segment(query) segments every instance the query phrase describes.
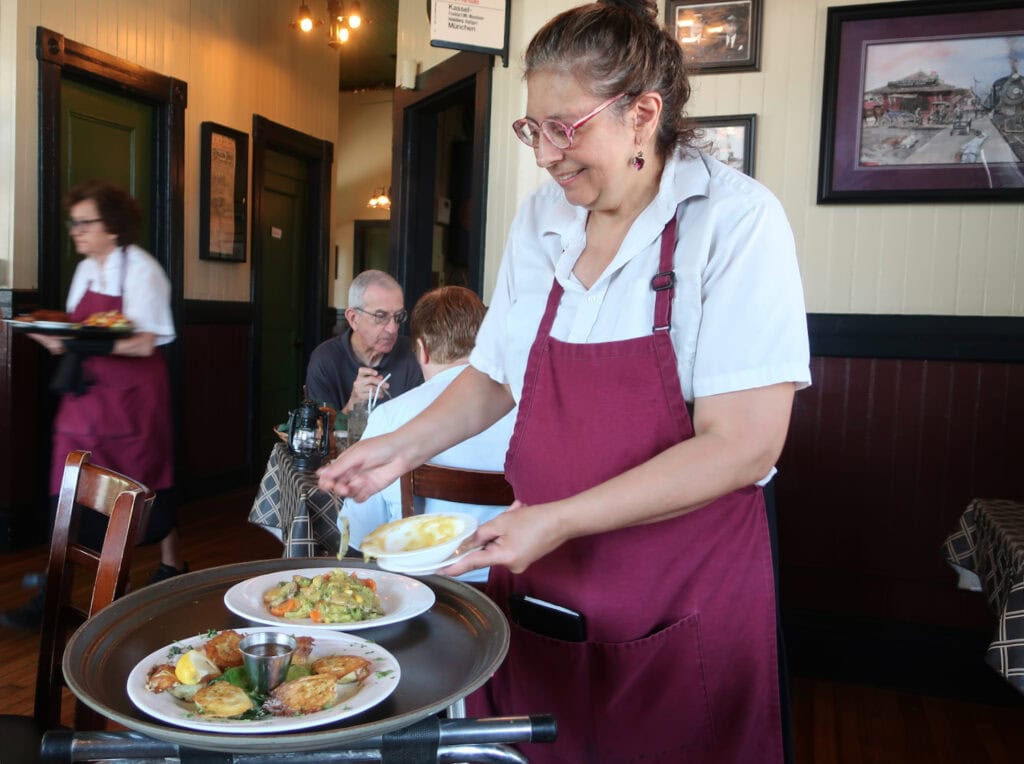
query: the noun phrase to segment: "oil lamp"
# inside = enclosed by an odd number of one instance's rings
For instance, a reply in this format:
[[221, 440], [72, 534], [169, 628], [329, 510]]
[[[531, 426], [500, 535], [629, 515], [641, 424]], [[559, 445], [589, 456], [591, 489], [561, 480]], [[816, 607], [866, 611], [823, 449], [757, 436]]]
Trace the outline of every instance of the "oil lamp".
[[289, 430], [288, 445], [295, 467], [301, 470], [311, 471], [316, 469], [324, 462], [329, 450], [329, 439], [333, 437], [329, 422], [329, 413], [319, 407], [317, 403], [307, 400], [302, 401], [299, 407], [291, 412], [289, 420]]

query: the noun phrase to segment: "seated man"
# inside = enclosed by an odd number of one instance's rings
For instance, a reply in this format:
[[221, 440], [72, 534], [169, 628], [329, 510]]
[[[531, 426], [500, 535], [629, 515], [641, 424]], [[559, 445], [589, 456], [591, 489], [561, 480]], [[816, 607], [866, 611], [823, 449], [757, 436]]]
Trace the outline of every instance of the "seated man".
[[[462, 287], [449, 286], [431, 290], [418, 301], [412, 313], [411, 330], [415, 353], [426, 380], [424, 384], [375, 408], [371, 413], [363, 437], [367, 438], [393, 431], [406, 423], [429, 406], [466, 367], [485, 308], [476, 293]], [[445, 466], [503, 472], [505, 456], [515, 421], [516, 408], [491, 427], [439, 454], [430, 463]], [[363, 503], [346, 498], [339, 519], [348, 518], [350, 546], [358, 548], [363, 537], [379, 525], [402, 517], [400, 481], [396, 481]], [[458, 511], [474, 514], [482, 525], [507, 507], [471, 505], [435, 500], [416, 500], [424, 502], [423, 513]], [[460, 579], [478, 582], [486, 581], [487, 569], [471, 571]]]
[[388, 274], [378, 270], [368, 270], [359, 274], [351, 283], [345, 316], [349, 326], [345, 332], [318, 345], [311, 355], [306, 374], [306, 395], [311, 400], [324, 403], [347, 414], [354, 403], [365, 401], [389, 373], [389, 379], [381, 385], [381, 398], [394, 397], [422, 383], [424, 378], [412, 352], [410, 339], [399, 335], [399, 328], [407, 316], [401, 286]]

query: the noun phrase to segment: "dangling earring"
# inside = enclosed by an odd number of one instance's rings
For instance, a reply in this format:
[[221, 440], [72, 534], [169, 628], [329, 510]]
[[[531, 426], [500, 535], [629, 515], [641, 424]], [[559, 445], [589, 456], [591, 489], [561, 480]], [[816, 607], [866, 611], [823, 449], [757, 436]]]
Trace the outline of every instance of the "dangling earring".
[[630, 160], [630, 164], [635, 170], [640, 171], [644, 166], [645, 162], [642, 150], [638, 150], [637, 154]]

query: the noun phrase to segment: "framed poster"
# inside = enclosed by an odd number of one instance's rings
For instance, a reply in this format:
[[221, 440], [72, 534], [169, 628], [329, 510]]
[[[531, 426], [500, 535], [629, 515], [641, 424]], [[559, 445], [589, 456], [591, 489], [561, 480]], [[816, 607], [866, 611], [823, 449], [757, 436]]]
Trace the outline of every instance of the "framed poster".
[[702, 0], [666, 0], [666, 28], [674, 31], [675, 38], [683, 48], [689, 71], [693, 74], [752, 71], [760, 70], [760, 37], [763, 0], [724, 0], [717, 2]]
[[692, 118], [697, 131], [694, 144], [697, 148], [734, 168], [751, 176], [754, 174], [754, 158], [756, 115], [752, 114], [737, 115]]
[[1024, 5], [1018, 0], [975, 0], [968, 5], [956, 0], [919, 1], [836, 7], [828, 10], [822, 123], [817, 202], [846, 203], [1024, 200]]
[[235, 262], [246, 261], [248, 177], [248, 134], [210, 122], [202, 122], [201, 127], [201, 167], [199, 207], [200, 221], [199, 259]]

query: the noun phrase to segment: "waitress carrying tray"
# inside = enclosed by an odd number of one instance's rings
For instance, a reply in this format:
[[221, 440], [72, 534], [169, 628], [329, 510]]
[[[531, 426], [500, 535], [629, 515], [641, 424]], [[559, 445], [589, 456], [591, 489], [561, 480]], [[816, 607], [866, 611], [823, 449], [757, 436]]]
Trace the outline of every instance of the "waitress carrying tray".
[[192, 730], [160, 722], [137, 709], [125, 689], [128, 675], [138, 662], [176, 637], [185, 637], [208, 630], [254, 626], [224, 606], [224, 592], [237, 583], [262, 574], [314, 566], [375, 567], [358, 561], [329, 558], [293, 558], [255, 561], [195, 571], [136, 591], [116, 601], [89, 620], [70, 639], [63, 659], [63, 673], [72, 692], [91, 708], [129, 729], [163, 741], [209, 751], [259, 753], [275, 753], [325, 750], [405, 728], [443, 710], [486, 682], [503, 660], [508, 649], [509, 626], [501, 610], [489, 598], [465, 583], [437, 575], [418, 579], [432, 589], [437, 599], [428, 611], [403, 622], [360, 630], [357, 634], [381, 645], [397, 659], [402, 670], [399, 685], [385, 701], [359, 714], [327, 726], [273, 734], [234, 735]]

